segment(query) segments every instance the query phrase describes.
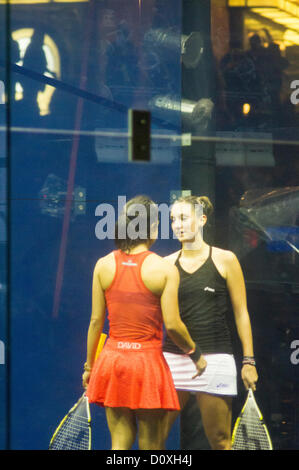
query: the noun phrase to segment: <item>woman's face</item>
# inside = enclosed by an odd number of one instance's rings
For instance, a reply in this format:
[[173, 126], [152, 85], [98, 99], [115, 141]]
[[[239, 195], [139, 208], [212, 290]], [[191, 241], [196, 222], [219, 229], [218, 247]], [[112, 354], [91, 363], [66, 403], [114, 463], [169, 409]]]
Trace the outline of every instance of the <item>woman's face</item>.
[[186, 242], [190, 242], [195, 241], [198, 237], [202, 238], [202, 228], [205, 222], [206, 216], [202, 212], [202, 208], [199, 203], [195, 209], [192, 204], [182, 202], [178, 202], [173, 205], [171, 212], [171, 224], [173, 232], [176, 237], [181, 243]]

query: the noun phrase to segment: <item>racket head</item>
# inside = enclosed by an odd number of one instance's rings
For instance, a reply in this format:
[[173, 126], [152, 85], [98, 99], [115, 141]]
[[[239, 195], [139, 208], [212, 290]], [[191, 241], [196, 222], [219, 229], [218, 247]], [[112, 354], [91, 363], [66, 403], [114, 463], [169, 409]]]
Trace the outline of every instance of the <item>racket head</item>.
[[236, 421], [232, 435], [232, 450], [273, 450], [272, 442], [261, 412], [256, 402], [253, 391], [249, 388], [245, 403]]
[[56, 429], [51, 439], [49, 446], [49, 450], [91, 450], [91, 417], [88, 399], [84, 393], [62, 420]]

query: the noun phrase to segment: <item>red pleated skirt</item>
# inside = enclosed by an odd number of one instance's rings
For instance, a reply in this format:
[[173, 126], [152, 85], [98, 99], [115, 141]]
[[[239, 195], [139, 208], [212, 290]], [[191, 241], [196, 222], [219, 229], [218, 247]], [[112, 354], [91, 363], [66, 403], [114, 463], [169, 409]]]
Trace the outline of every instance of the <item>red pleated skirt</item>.
[[178, 399], [169, 367], [163, 355], [161, 344], [134, 342], [119, 341], [108, 339], [93, 367], [86, 393], [90, 403], [94, 403], [106, 407], [126, 407], [132, 409], [153, 409], [180, 410]]

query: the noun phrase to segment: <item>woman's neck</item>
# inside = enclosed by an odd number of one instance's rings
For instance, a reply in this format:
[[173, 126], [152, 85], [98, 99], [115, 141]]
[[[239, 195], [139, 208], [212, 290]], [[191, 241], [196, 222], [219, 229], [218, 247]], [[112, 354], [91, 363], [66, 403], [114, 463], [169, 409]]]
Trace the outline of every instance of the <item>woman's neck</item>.
[[149, 248], [147, 244], [141, 244], [139, 245], [134, 247], [129, 250], [126, 251], [126, 254], [137, 254], [148, 250], [148, 248]]
[[209, 248], [209, 245], [202, 240], [198, 241], [199, 240], [192, 242], [184, 242], [182, 245], [182, 256], [186, 258], [203, 257], [205, 257]]

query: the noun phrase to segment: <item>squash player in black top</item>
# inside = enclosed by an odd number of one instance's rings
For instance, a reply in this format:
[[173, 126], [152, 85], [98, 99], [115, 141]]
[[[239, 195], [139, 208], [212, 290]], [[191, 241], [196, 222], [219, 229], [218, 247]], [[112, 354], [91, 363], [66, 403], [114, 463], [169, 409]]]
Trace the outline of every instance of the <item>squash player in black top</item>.
[[[172, 230], [182, 245], [181, 250], [166, 257], [173, 264], [177, 266], [180, 277], [179, 298], [180, 314], [194, 341], [199, 347], [207, 363], [206, 369], [202, 375], [195, 377], [196, 373], [193, 363], [189, 356], [178, 349], [167, 335], [163, 347], [164, 355], [170, 367], [182, 410], [185, 406], [191, 393], [195, 393], [202, 417], [203, 426], [212, 449], [217, 450], [229, 450], [231, 446], [231, 421], [232, 397], [237, 394], [236, 368], [232, 350], [230, 332], [226, 318], [229, 296], [232, 304], [238, 334], [242, 344], [243, 356], [242, 378], [246, 389], [251, 388], [255, 390], [258, 377], [255, 366], [251, 325], [247, 307], [245, 285], [242, 271], [237, 258], [231, 251], [209, 246], [203, 239], [202, 232], [208, 216], [214, 208], [207, 197], [188, 196], [179, 200], [173, 205], [171, 213]], [[178, 412], [170, 412], [167, 417], [165, 429], [166, 438]]]

